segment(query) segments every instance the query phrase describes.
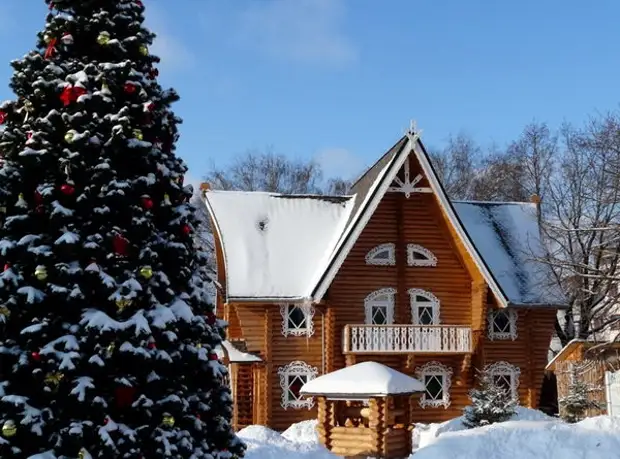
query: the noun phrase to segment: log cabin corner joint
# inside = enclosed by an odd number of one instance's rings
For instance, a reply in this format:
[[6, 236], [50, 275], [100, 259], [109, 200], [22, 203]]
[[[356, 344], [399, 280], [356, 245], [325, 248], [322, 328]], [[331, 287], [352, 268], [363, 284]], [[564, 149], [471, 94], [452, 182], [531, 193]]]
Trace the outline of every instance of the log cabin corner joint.
[[[552, 317], [567, 304], [563, 293], [546, 281], [552, 276], [549, 266], [536, 260], [543, 252], [536, 215], [538, 203], [455, 201], [448, 198], [417, 132], [410, 130], [357, 180], [348, 196], [289, 195], [263, 192], [220, 191], [203, 188], [203, 196], [212, 224], [218, 269], [218, 311], [230, 311], [229, 349], [234, 398], [242, 403], [262, 406], [235, 410], [235, 427], [260, 421], [276, 429], [286, 429], [290, 424], [315, 417], [316, 404], [301, 397], [299, 384], [322, 374], [326, 368], [336, 371], [357, 362], [374, 361], [415, 375], [422, 370], [426, 391], [412, 409], [412, 417], [424, 422], [439, 422], [458, 415], [468, 403], [467, 393], [475, 383], [475, 370], [490, 369], [496, 380], [511, 390], [523, 405], [537, 406], [532, 395], [540, 391], [548, 345], [553, 331]], [[241, 419], [242, 411], [255, 414], [256, 419]], [[534, 324], [537, 333], [525, 333], [528, 324]], [[265, 381], [272, 381], [267, 388], [259, 386]], [[245, 349], [236, 348], [241, 339]]]

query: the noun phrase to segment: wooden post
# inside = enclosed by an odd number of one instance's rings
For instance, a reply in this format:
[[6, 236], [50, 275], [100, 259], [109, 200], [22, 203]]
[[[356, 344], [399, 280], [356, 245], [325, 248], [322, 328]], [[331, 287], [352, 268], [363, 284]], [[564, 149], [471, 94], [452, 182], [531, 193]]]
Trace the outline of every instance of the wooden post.
[[264, 412], [264, 425], [271, 425], [272, 419], [272, 404], [273, 400], [272, 393], [273, 368], [272, 359], [272, 335], [274, 326], [273, 321], [273, 312], [275, 309], [265, 306], [264, 309], [264, 335], [265, 341], [264, 345], [265, 353], [265, 374], [263, 392], [260, 402], [263, 406]]

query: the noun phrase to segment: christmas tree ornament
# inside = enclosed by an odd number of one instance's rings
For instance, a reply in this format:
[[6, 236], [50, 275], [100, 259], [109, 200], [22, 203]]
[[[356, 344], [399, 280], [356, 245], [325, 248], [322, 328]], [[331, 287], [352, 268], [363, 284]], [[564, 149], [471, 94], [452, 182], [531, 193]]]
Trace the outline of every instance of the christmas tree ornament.
[[10, 263], [5, 263], [4, 266], [4, 271], [6, 271], [10, 269], [11, 267]]
[[135, 397], [136, 389], [135, 387], [125, 386], [118, 386], [115, 390], [115, 395], [114, 395], [116, 406], [119, 408], [123, 408], [129, 406], [131, 406], [134, 401]]
[[201, 349], [203, 347], [202, 344], [203, 343], [197, 343], [196, 346], [196, 348]]
[[0, 110], [0, 125], [5, 123], [6, 120], [8, 115], [7, 115], [6, 111]]
[[218, 355], [214, 353], [210, 353], [208, 356], [209, 360], [212, 361], [217, 361], [218, 359]]
[[50, 39], [49, 40], [48, 45], [44, 54], [44, 57], [46, 60], [52, 58], [56, 52], [56, 48], [57, 40], [56, 38], [52, 38]]
[[151, 79], [154, 79], [159, 76], [159, 70], [156, 68], [152, 68], [149, 72], [148, 76], [150, 80]]
[[144, 104], [144, 111], [146, 112], [150, 112], [154, 111], [155, 107], [155, 104], [152, 102], [147, 102], [145, 103]]
[[100, 45], [104, 46], [108, 45], [111, 39], [111, 36], [109, 32], [104, 31], [99, 34], [99, 35], [97, 39], [97, 43]]
[[54, 38], [51, 34], [47, 33], [45, 33], [43, 37], [43, 40], [45, 44], [49, 44]]
[[61, 184], [60, 190], [64, 195], [69, 196], [73, 195], [75, 191], [75, 187], [73, 185], [67, 184], [63, 184], [62, 186]]
[[136, 5], [142, 8], [143, 6], [143, 4], [141, 0], [136, 0]]
[[48, 278], [48, 274], [46, 266], [42, 265], [38, 265], [35, 269], [34, 273], [36, 278], [40, 281], [44, 281]]
[[2, 427], [2, 433], [3, 437], [8, 438], [14, 437], [16, 435], [17, 431], [17, 427], [14, 421], [12, 420], [9, 420], [5, 421]]
[[45, 376], [44, 381], [47, 385], [51, 386], [53, 389], [57, 389], [60, 384], [64, 378], [64, 374], [59, 372], [53, 372], [49, 373]]
[[147, 196], [143, 196], [142, 199], [142, 204], [145, 209], [149, 210], [153, 208], [153, 202], [151, 198]]
[[188, 224], [184, 224], [182, 228], [182, 231], [185, 236], [189, 236], [191, 233], [191, 228]]
[[113, 354], [116, 348], [115, 344], [113, 343], [111, 343], [107, 346], [106, 351], [108, 355], [109, 355]]
[[26, 201], [23, 193], [19, 193], [18, 196], [18, 200], [15, 205], [15, 207], [22, 208], [24, 209], [28, 207], [28, 205]]
[[133, 137], [141, 141], [142, 139], [143, 141], [143, 135], [142, 131], [138, 129], [134, 129], [133, 132]]
[[176, 421], [175, 420], [174, 416], [167, 414], [165, 414], [162, 419], [162, 424], [166, 426], [171, 428], [174, 427]]
[[71, 130], [67, 132], [64, 137], [65, 142], [70, 144], [73, 143], [74, 140], [76, 135], [77, 135], [77, 131], [73, 130]]
[[39, 361], [41, 360], [41, 356], [39, 352], [35, 351], [31, 353], [31, 358], [35, 361]]
[[41, 193], [37, 190], [35, 190], [34, 195], [34, 203], [38, 205], [43, 203], [43, 197]]
[[27, 99], [26, 98], [23, 102], [22, 107], [17, 111], [21, 114], [22, 112], [25, 113], [24, 118], [24, 122], [27, 122], [31, 113], [34, 111], [34, 107], [31, 101]]
[[11, 314], [10, 310], [5, 306], [0, 306], [0, 316], [7, 318], [9, 318]]
[[86, 459], [88, 454], [87, 450], [85, 448], [81, 448], [78, 454], [78, 459]]
[[214, 313], [213, 312], [209, 312], [206, 316], [207, 318], [207, 322], [210, 326], [211, 325], [215, 324], [216, 320], [216, 317]]
[[33, 132], [32, 131], [28, 131], [27, 134], [27, 140], [31, 140], [33, 136]]
[[63, 44], [67, 45], [71, 45], [74, 43], [74, 39], [72, 34], [68, 32], [65, 32], [62, 36], [61, 40]]
[[128, 240], [122, 236], [120, 235], [115, 235], [112, 242], [113, 244], [114, 252], [118, 255], [122, 255], [120, 256], [126, 255], [128, 246]]
[[154, 341], [150, 341], [147, 345], [148, 349], [153, 350], [157, 348], [157, 346], [155, 342]]
[[116, 299], [116, 305], [119, 312], [123, 312], [127, 307], [131, 306], [132, 302], [132, 300], [128, 298], [120, 297]]
[[130, 94], [131, 94], [135, 93], [137, 88], [135, 84], [130, 82], [126, 82], [128, 83], [125, 83], [124, 88], [125, 93]]
[[149, 51], [147, 46], [145, 45], [140, 45], [139, 50], [140, 53], [144, 56], [148, 55]]
[[171, 204], [170, 198], [169, 194], [165, 193], [163, 197], [163, 204], [166, 206], [170, 206]]
[[60, 94], [60, 98], [64, 105], [64, 106], [68, 106], [72, 103], [78, 100], [79, 97], [87, 93], [86, 89], [80, 86], [66, 86]]
[[148, 266], [145, 266], [141, 267], [139, 272], [140, 274], [143, 278], [148, 280], [149, 279], [153, 276], [153, 272], [152, 267], [147, 265]]

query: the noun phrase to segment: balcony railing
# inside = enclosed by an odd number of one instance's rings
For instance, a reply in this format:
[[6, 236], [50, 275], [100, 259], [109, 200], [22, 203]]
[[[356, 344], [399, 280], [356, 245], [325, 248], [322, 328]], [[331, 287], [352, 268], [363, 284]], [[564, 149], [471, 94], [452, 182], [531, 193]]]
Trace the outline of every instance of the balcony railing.
[[343, 352], [357, 354], [388, 354], [411, 353], [450, 353], [455, 354], [472, 352], [472, 335], [470, 327], [462, 326], [427, 326], [405, 325], [346, 325], [344, 329], [343, 344]]

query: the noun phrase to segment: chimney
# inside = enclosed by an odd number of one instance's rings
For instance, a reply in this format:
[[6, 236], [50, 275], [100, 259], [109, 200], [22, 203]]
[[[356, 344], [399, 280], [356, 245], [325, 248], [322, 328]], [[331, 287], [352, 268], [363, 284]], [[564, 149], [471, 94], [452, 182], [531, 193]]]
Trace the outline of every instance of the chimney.
[[206, 193], [208, 191], [211, 189], [210, 184], [206, 182], [202, 182], [200, 185], [201, 196], [202, 195], [203, 197]]

